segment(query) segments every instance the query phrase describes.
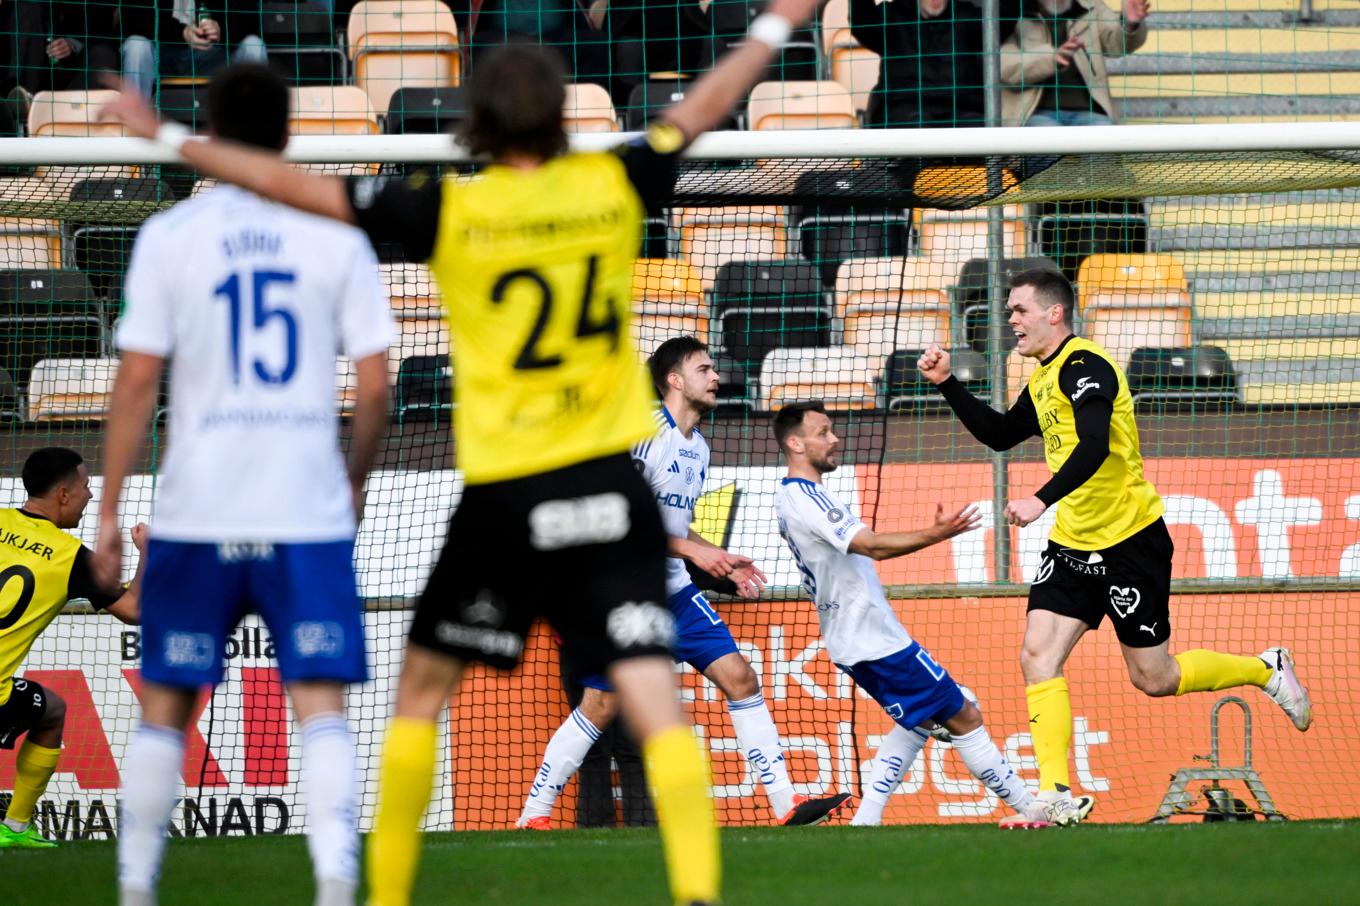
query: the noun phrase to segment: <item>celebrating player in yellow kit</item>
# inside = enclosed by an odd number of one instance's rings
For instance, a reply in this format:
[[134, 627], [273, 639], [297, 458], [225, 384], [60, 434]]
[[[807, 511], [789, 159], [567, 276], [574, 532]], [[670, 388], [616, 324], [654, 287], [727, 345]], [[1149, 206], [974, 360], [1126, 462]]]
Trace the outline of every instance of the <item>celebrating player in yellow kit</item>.
[[1031, 437], [1042, 436], [1052, 478], [1032, 495], [1009, 502], [1004, 513], [1010, 525], [1027, 526], [1056, 504], [1056, 521], [1030, 590], [1026, 630], [1021, 655], [1033, 743], [1040, 770], [1040, 798], [1047, 803], [1050, 822], [1060, 826], [1078, 823], [1090, 809], [1091, 797], [1072, 798], [1067, 768], [1073, 720], [1064, 665], [1079, 639], [1109, 616], [1115, 628], [1133, 685], [1149, 696], [1181, 695], [1248, 685], [1258, 686], [1285, 711], [1298, 730], [1308, 730], [1312, 717], [1309, 697], [1296, 676], [1292, 657], [1287, 648], [1271, 647], [1255, 658], [1195, 648], [1171, 657], [1169, 603], [1173, 544], [1163, 517], [1163, 502], [1144, 475], [1132, 400], [1124, 374], [1099, 345], [1073, 335], [1074, 290], [1064, 275], [1052, 270], [1031, 270], [1014, 275], [1007, 307], [1019, 354], [1040, 360], [1026, 387], [1009, 411], [1000, 414], [976, 398], [950, 373], [950, 355], [934, 345], [921, 356], [917, 367], [939, 389], [973, 436], [995, 450], [1007, 450]]

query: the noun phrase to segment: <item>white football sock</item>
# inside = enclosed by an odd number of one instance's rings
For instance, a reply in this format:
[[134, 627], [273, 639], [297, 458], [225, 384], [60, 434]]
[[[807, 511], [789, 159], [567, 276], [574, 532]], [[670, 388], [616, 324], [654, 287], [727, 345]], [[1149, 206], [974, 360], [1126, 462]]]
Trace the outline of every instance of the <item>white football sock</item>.
[[521, 826], [530, 818], [550, 815], [556, 800], [568, 781], [576, 772], [600, 734], [600, 730], [591, 723], [578, 708], [573, 711], [553, 735], [545, 750], [542, 763], [536, 774], [518, 822]]
[[728, 702], [728, 710], [741, 752], [746, 758], [754, 774], [761, 780], [771, 807], [777, 819], [782, 818], [794, 807], [794, 794], [777, 729], [761, 692], [746, 699]]
[[353, 883], [358, 879], [356, 747], [343, 714], [332, 712], [313, 715], [300, 723], [302, 789], [307, 803], [308, 821], [308, 844], [317, 881], [333, 880]]
[[906, 775], [928, 739], [927, 734], [895, 725], [890, 733], [885, 736], [875, 755], [869, 780], [863, 787], [861, 803], [852, 821], [852, 826], [877, 826], [881, 824], [883, 812], [890, 798]]
[[122, 767], [121, 814], [118, 841], [119, 885], [123, 890], [146, 893], [155, 889], [164, 850], [166, 827], [174, 807], [184, 755], [185, 741], [183, 732], [144, 723], [138, 726], [126, 751]]
[[1018, 812], [1023, 812], [1033, 801], [1033, 797], [1000, 752], [984, 726], [963, 735], [953, 735], [952, 744], [972, 774]]

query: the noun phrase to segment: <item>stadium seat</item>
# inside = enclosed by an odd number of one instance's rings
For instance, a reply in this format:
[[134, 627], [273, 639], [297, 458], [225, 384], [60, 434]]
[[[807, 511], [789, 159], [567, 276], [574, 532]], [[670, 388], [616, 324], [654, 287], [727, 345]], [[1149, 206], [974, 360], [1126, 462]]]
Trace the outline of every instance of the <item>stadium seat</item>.
[[825, 284], [833, 287], [840, 264], [847, 259], [906, 255], [908, 250], [911, 221], [909, 212], [901, 208], [884, 207], [873, 198], [874, 189], [865, 185], [863, 197], [857, 194], [862, 180], [874, 180], [862, 166], [835, 171], [815, 170], [802, 174], [795, 182], [794, 195], [809, 202], [792, 208], [791, 215], [798, 234], [801, 257], [820, 266]]
[[766, 411], [776, 411], [789, 402], [818, 399], [823, 401], [830, 410], [873, 409], [876, 401], [875, 385], [883, 370], [884, 356], [873, 357], [863, 356], [847, 346], [806, 349], [775, 349], [768, 354], [762, 365], [760, 377], [759, 407]]
[[1078, 305], [1081, 316], [1083, 335], [1104, 347], [1120, 366], [1127, 368], [1134, 350], [1142, 347], [1163, 348], [1187, 347], [1192, 345], [1192, 308], [1184, 269], [1174, 257], [1167, 255], [1092, 255], [1084, 261], [1078, 271]]
[[1135, 199], [1102, 199], [1091, 201], [1045, 203], [1035, 207], [1036, 231], [1039, 253], [1054, 260], [1060, 269], [1071, 279], [1075, 279], [1080, 262], [1091, 254], [1131, 254], [1147, 252], [1149, 219], [1143, 202]]
[[721, 265], [732, 260], [770, 260], [786, 257], [788, 246], [788, 228], [783, 208], [771, 206], [737, 207], [673, 209], [672, 217], [678, 236], [681, 256], [698, 270], [706, 288], [710, 287]]
[[389, 383], [399, 379], [401, 363], [406, 359], [415, 356], [450, 355], [450, 341], [446, 321], [441, 313], [432, 313], [427, 315], [402, 317], [398, 321], [398, 335], [388, 353], [388, 365]]
[[71, 189], [69, 200], [73, 202], [98, 203], [111, 213], [108, 219], [114, 219], [112, 207], [121, 205], [147, 212], [140, 216], [129, 214], [112, 223], [68, 220], [62, 225], [63, 237], [76, 267], [87, 275], [94, 294], [100, 298], [113, 298], [120, 293], [133, 245], [139, 228], [137, 224], [152, 212], [173, 203], [176, 197], [170, 186], [161, 180], [148, 178], [120, 179], [99, 178], [78, 181]]
[[750, 93], [746, 113], [748, 128], [753, 131], [769, 130], [854, 128], [858, 122], [852, 98], [845, 87], [835, 81], [768, 81], [757, 84]]
[[[985, 353], [988, 345], [988, 262], [986, 258], [976, 258], [968, 260], [959, 272], [954, 298], [954, 310], [956, 317], [962, 318], [965, 340], [969, 348]], [[1003, 259], [1000, 264], [1001, 303], [999, 314], [1003, 321], [1009, 316], [1004, 307], [1008, 296], [1006, 288], [1011, 277], [1019, 271], [1037, 269], [1058, 270], [1057, 264], [1050, 259], [1041, 257]], [[1017, 342], [1013, 332], [1007, 325], [1002, 332], [1002, 347], [1006, 352], [1013, 348]]]
[[650, 78], [632, 88], [624, 112], [625, 126], [628, 131], [640, 131], [645, 129], [650, 120], [666, 108], [682, 99], [691, 82], [686, 79], [676, 79], [664, 80]]
[[17, 387], [10, 375], [4, 369], [0, 369], [0, 423], [6, 423], [21, 422], [25, 420], [25, 414], [20, 405], [20, 395]]
[[893, 258], [853, 259], [843, 264], [837, 278], [835, 296], [835, 312], [842, 325], [843, 344], [860, 354], [876, 356], [881, 360], [894, 350], [925, 350], [931, 343], [950, 346], [950, 311], [948, 297], [944, 289], [947, 279], [927, 260], [897, 257]]
[[[946, 400], [920, 372], [916, 366], [922, 351], [918, 349], [895, 350], [888, 358], [883, 379], [883, 405], [890, 411], [924, 412], [949, 410], [949, 406]], [[985, 357], [972, 349], [953, 349], [951, 353], [951, 373], [975, 395], [985, 398], [989, 382]]]
[[712, 288], [713, 316], [718, 326], [728, 396], [744, 396], [746, 388], [755, 378], [762, 362], [769, 351], [782, 347], [828, 347], [831, 343], [832, 313], [828, 295], [823, 288], [820, 272], [815, 266], [802, 261], [741, 261], [724, 263], [719, 269]]
[[27, 126], [29, 136], [88, 136], [121, 137], [127, 134], [122, 124], [115, 122], [100, 122], [97, 117], [99, 110], [117, 97], [117, 92], [109, 90], [89, 91], [41, 91], [33, 97], [29, 110]]
[[60, 266], [60, 238], [58, 222], [33, 218], [21, 218], [3, 217], [0, 221], [0, 269], [51, 269]]
[[368, 95], [359, 88], [352, 86], [298, 86], [292, 88], [292, 101], [288, 131], [293, 135], [356, 135], [373, 134], [380, 131], [377, 116]]
[[336, 47], [332, 13], [329, 3], [305, 2], [298, 0], [276, 0], [262, 4], [262, 37], [268, 50], [271, 65], [292, 84], [336, 84], [344, 82], [348, 74], [347, 60], [343, 51]]
[[336, 360], [336, 392], [337, 410], [341, 415], [353, 413], [357, 397], [357, 371], [351, 358], [339, 355]]
[[1038, 360], [1030, 357], [1023, 356], [1013, 348], [1006, 358], [1007, 390], [1008, 405], [1013, 405], [1021, 393], [1028, 385], [1029, 378], [1037, 367]]
[[439, 0], [361, 0], [350, 12], [347, 30], [349, 52], [352, 63], [354, 84], [368, 93], [376, 110], [386, 112], [392, 94], [401, 87], [434, 87], [458, 85], [461, 73], [461, 58], [457, 25], [447, 6]]
[[1009, 169], [974, 166], [925, 166], [913, 177], [912, 192], [929, 206], [949, 208], [955, 210], [977, 206], [1001, 194], [1015, 191], [1017, 179]]
[[28, 394], [28, 420], [37, 422], [50, 421], [81, 421], [102, 419], [107, 411], [119, 363], [117, 358], [63, 358], [41, 360], [33, 367]]
[[0, 367], [9, 373], [19, 386], [26, 386], [34, 364], [42, 359], [97, 358], [107, 349], [107, 332], [100, 303], [95, 298], [85, 275], [75, 270], [13, 270], [0, 273]]
[[575, 83], [566, 85], [566, 96], [563, 113], [565, 131], [572, 133], [618, 132], [620, 128], [612, 101], [606, 89], [594, 83]]
[[850, 90], [856, 112], [861, 113], [867, 108], [870, 92], [877, 83], [880, 66], [880, 55], [861, 46], [851, 32], [848, 14], [848, 0], [829, 0], [822, 12], [821, 27], [823, 56], [827, 59], [831, 78]]
[[709, 320], [703, 297], [702, 281], [697, 271], [687, 262], [668, 259], [644, 259], [636, 260], [633, 272], [633, 293], [637, 347], [642, 356], [650, 355], [660, 344], [673, 337], [684, 335], [694, 336], [702, 342], [708, 342]]
[[[988, 250], [988, 219], [987, 208], [973, 208], [964, 210], [917, 210], [919, 255], [955, 262], [960, 265], [973, 258], [986, 257]], [[1003, 227], [1005, 239], [1004, 258], [1020, 258], [1026, 254], [1026, 226], [1023, 206], [1008, 205], [1003, 208]]]
[[1233, 407], [1239, 400], [1236, 375], [1227, 351], [1221, 347], [1201, 346], [1190, 348], [1162, 349], [1138, 349], [1133, 352], [1127, 373], [1127, 380], [1134, 403], [1141, 409], [1151, 409], [1159, 413], [1170, 411], [1198, 411]]
[[448, 354], [409, 356], [401, 362], [395, 393], [395, 413], [399, 425], [409, 422], [448, 421], [452, 417], [453, 372]]
[[185, 125], [197, 133], [207, 130], [207, 111], [204, 105], [207, 93], [196, 86], [161, 86], [157, 96], [157, 106], [163, 117]]
[[433, 277], [427, 265], [418, 263], [403, 262], [379, 264], [380, 279], [387, 289], [392, 310], [397, 318], [411, 317], [424, 318], [442, 315], [441, 298]]
[[392, 95], [384, 119], [384, 132], [388, 134], [436, 134], [452, 131], [467, 116], [467, 101], [462, 87], [402, 87]]

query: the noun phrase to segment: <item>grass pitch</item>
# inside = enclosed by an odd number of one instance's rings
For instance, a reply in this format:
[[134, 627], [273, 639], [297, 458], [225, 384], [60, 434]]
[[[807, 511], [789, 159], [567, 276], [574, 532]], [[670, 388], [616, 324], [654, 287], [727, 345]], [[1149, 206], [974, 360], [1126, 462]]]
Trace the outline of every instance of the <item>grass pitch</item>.
[[[990, 826], [763, 828], [737, 828], [724, 830], [725, 903], [782, 906], [849, 906], [902, 903], [937, 897], [949, 902], [1000, 903], [1103, 901], [1124, 904], [1360, 903], [1360, 821], [1157, 826], [1089, 825], [1069, 831], [1002, 832]], [[654, 830], [433, 834], [426, 837], [416, 904], [667, 905], [659, 843]], [[312, 888], [305, 841], [300, 837], [171, 840], [161, 885], [161, 906], [264, 906], [311, 903]], [[0, 852], [5, 902], [22, 906], [90, 906], [115, 902], [115, 851], [111, 842], [67, 843], [57, 850]]]

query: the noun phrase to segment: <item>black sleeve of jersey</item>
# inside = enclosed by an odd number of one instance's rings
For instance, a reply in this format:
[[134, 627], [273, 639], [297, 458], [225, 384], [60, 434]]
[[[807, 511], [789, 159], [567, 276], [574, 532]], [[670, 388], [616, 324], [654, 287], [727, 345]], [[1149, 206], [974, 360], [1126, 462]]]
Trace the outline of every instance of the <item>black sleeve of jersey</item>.
[[[1058, 471], [1035, 495], [1047, 506], [1051, 506], [1093, 477], [1109, 455], [1109, 439], [1112, 408], [1110, 401], [1091, 392], [1083, 396], [1080, 407], [1075, 409], [1075, 425], [1078, 442]], [[1087, 402], [1087, 397], [1100, 401], [1093, 404]]]
[[1064, 362], [1058, 377], [1059, 389], [1071, 402], [1074, 410], [1079, 410], [1092, 399], [1104, 399], [1112, 406], [1118, 391], [1118, 378], [1112, 364], [1101, 355], [1074, 353]]
[[105, 609], [117, 601], [121, 595], [109, 595], [96, 582], [90, 567], [91, 551], [82, 545], [78, 550], [69, 576], [67, 594], [70, 599], [79, 598], [88, 599], [96, 609]]
[[411, 261], [425, 262], [432, 256], [438, 229], [442, 199], [441, 181], [434, 172], [421, 170], [404, 180], [391, 180], [386, 177], [351, 177], [346, 181], [347, 192], [359, 226], [368, 236], [373, 245], [396, 244]]
[[689, 562], [685, 561], [687, 571], [693, 584], [702, 591], [710, 591], [730, 595], [737, 595], [737, 588], [735, 582], [729, 578], [717, 578]]
[[1005, 413], [998, 412], [974, 396], [959, 380], [952, 375], [937, 387], [960, 419], [977, 440], [997, 451], [1008, 450], [1029, 438], [1041, 434], [1036, 410], [1026, 387], [1011, 408]]
[[655, 215], [672, 201], [677, 180], [679, 156], [685, 145], [684, 138], [677, 128], [661, 121], [652, 125], [647, 132], [616, 149], [624, 164], [628, 179], [641, 199], [649, 215]]

